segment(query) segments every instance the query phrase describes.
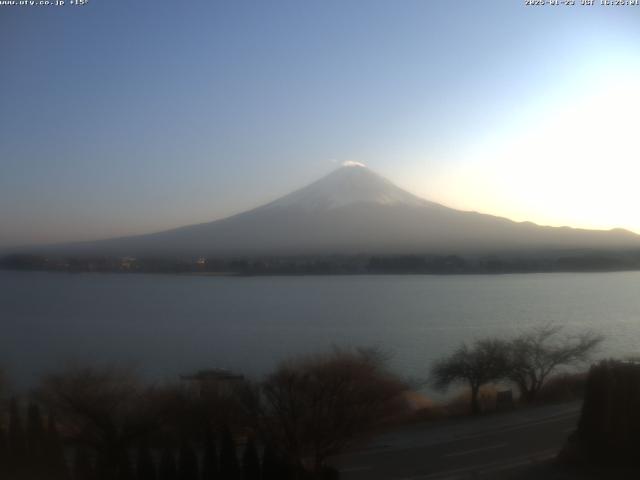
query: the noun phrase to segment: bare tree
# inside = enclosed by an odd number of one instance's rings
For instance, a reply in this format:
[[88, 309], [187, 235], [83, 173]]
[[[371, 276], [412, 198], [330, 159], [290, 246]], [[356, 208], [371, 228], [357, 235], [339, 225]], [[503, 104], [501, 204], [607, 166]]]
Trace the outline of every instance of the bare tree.
[[85, 368], [70, 368], [60, 373], [50, 374], [44, 378], [38, 391], [38, 397], [55, 415], [62, 429], [77, 443], [93, 449], [104, 472], [105, 478], [115, 477], [117, 471], [127, 460], [127, 451], [136, 440], [152, 431], [157, 426], [158, 412], [154, 411], [154, 405], [147, 401], [147, 390], [142, 388], [134, 374], [127, 369], [89, 367]]
[[402, 392], [406, 389], [404, 383], [386, 369], [384, 360], [377, 350], [342, 350], [336, 349], [332, 353], [304, 358], [284, 363], [260, 386], [254, 407], [259, 409], [259, 417], [262, 433], [270, 444], [279, 446], [281, 450], [298, 469], [309, 469], [316, 472], [321, 470], [327, 457], [342, 452], [358, 438], [397, 412]]
[[471, 402], [471, 413], [476, 414], [481, 413], [478, 398], [480, 387], [488, 383], [502, 379], [507, 375], [509, 346], [505, 341], [494, 339], [483, 339], [475, 341], [471, 347], [464, 343], [452, 354], [435, 362], [431, 368], [430, 381], [435, 388], [445, 390], [451, 385], [457, 383], [467, 384], [470, 388]]
[[510, 342], [509, 372], [507, 376], [519, 389], [521, 399], [526, 402], [534, 401], [538, 393], [551, 373], [560, 367], [576, 365], [586, 361], [602, 341], [603, 337], [593, 332], [589, 331], [574, 336], [568, 335], [561, 335], [562, 326], [547, 325], [523, 334], [517, 337]]

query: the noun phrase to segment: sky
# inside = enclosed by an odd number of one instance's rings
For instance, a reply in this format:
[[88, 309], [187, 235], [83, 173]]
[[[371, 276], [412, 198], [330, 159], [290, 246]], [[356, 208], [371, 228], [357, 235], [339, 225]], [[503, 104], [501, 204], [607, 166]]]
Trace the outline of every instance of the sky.
[[640, 189], [640, 137], [637, 133], [640, 102], [640, 7], [628, 6], [524, 6], [524, 1], [326, 0], [257, 1], [227, 0], [154, 1], [90, 0], [83, 6], [0, 6], [0, 246], [94, 239], [149, 232], [221, 218], [265, 203], [317, 179], [346, 161], [362, 162], [413, 193], [445, 205], [544, 224], [606, 229], [620, 226], [640, 233]]

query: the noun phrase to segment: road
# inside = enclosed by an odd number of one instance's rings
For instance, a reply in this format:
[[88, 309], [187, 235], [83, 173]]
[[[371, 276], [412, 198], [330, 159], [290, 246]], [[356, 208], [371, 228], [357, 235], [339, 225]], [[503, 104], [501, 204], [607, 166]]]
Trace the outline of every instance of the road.
[[340, 469], [342, 480], [429, 480], [491, 478], [498, 472], [502, 472], [552, 458], [559, 450], [576, 425], [580, 407], [579, 402], [560, 405], [533, 408], [502, 414], [496, 414], [476, 419], [454, 420], [408, 427], [377, 437], [366, 449], [335, 459], [334, 464]]

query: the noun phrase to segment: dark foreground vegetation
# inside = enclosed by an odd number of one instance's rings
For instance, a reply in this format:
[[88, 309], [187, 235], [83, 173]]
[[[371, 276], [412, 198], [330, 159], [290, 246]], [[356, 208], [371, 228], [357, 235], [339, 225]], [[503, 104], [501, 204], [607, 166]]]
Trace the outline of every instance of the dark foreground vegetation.
[[[12, 480], [272, 480], [339, 479], [339, 473], [328, 465], [329, 458], [348, 451], [381, 428], [419, 419], [411, 410], [409, 385], [388, 370], [385, 356], [375, 349], [335, 350], [329, 353], [286, 361], [259, 383], [224, 370], [203, 370], [172, 384], [146, 385], [129, 369], [98, 367], [72, 367], [45, 375], [30, 394], [12, 398], [4, 388], [0, 424], [0, 478]], [[579, 392], [584, 386], [584, 377], [573, 374], [557, 375], [557, 368], [582, 363], [602, 339], [591, 333], [570, 337], [551, 326], [532, 330], [511, 339], [484, 339], [462, 347], [432, 365], [431, 381], [441, 389], [458, 382], [468, 387], [471, 413], [482, 412], [481, 389], [495, 383], [516, 385], [521, 403], [529, 404], [545, 398], [553, 400], [555, 393], [568, 386]], [[638, 371], [613, 373], [609, 363], [592, 368], [586, 390], [589, 395], [579, 429], [581, 450], [596, 448], [603, 452], [603, 446], [583, 441], [607, 428], [606, 422], [613, 417], [617, 425], [634, 416], [630, 407], [610, 399], [609, 395], [635, 399], [640, 393]], [[513, 408], [515, 400], [509, 392], [509, 406]], [[499, 393], [493, 404], [504, 402]], [[615, 443], [604, 445], [621, 451]], [[626, 442], [631, 436], [614, 438]]]
[[15, 270], [38, 271], [152, 273], [190, 273], [232, 275], [324, 275], [347, 274], [490, 274], [544, 272], [590, 272], [640, 270], [640, 250], [616, 252], [565, 252], [523, 255], [480, 255], [470, 256], [448, 255], [392, 255], [382, 256], [348, 255], [257, 257], [220, 258], [216, 257], [183, 259], [147, 257], [143, 258], [95, 256], [91, 257], [49, 256], [22, 254], [7, 255], [0, 259], [0, 268]]
[[144, 385], [130, 371], [110, 368], [72, 368], [45, 376], [36, 390], [26, 398], [10, 400], [0, 424], [0, 478], [14, 480], [242, 480], [337, 479], [339, 473], [325, 464], [327, 458], [343, 451], [374, 428], [398, 414], [403, 408], [401, 394], [407, 387], [386, 369], [378, 353], [368, 350], [347, 351], [337, 350], [330, 354], [287, 362], [260, 383], [253, 383], [222, 371], [204, 371], [184, 379], [182, 384], [155, 386]]
[[607, 360], [591, 367], [587, 380], [583, 408], [576, 432], [571, 437], [561, 457], [567, 462], [590, 466], [629, 468], [629, 467], [640, 468], [640, 458], [638, 454], [638, 440], [640, 436], [640, 414], [637, 409], [640, 404], [640, 363], [633, 361], [623, 361]]

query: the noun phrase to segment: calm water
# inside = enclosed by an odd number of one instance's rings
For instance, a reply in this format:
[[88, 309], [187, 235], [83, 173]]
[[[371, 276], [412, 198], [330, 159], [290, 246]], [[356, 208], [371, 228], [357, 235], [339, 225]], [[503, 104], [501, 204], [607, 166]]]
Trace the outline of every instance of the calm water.
[[256, 376], [266, 372], [287, 355], [326, 349], [332, 345], [380, 346], [394, 353], [393, 367], [407, 376], [424, 377], [430, 361], [463, 341], [486, 335], [512, 334], [533, 325], [551, 322], [565, 325], [570, 331], [589, 327], [607, 335], [599, 356], [620, 355], [640, 352], [640, 272], [592, 274], [540, 274], [489, 276], [369, 276], [230, 278], [145, 275], [21, 273], [0, 271], [0, 361], [13, 375], [15, 383], [23, 386], [35, 382], [38, 374], [56, 368], [69, 361], [113, 361], [136, 365], [142, 373], [155, 378], [168, 378], [197, 368], [226, 367]]

